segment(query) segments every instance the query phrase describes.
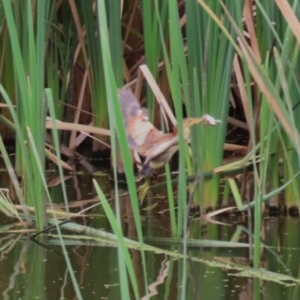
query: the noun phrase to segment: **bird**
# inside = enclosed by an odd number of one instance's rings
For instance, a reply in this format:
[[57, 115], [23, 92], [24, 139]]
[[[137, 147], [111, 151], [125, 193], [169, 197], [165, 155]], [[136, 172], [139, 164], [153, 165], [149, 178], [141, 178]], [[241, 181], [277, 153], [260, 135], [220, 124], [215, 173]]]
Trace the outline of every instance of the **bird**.
[[[170, 161], [172, 157], [177, 151], [179, 147], [179, 139], [177, 126], [174, 126], [173, 131], [169, 133], [164, 133], [157, 129], [149, 120], [147, 109], [141, 106], [138, 100], [131, 90], [127, 88], [123, 88], [118, 90], [118, 95], [126, 130], [127, 139], [130, 147], [133, 151], [137, 151], [139, 155], [145, 158], [139, 173], [145, 177], [146, 182], [143, 193], [140, 195], [142, 199], [148, 191], [150, 183], [149, 178], [153, 170], [160, 168]], [[182, 124], [184, 141], [188, 143], [190, 134], [190, 127], [203, 122], [210, 125], [215, 125], [221, 121], [205, 114], [202, 118], [184, 118]]]

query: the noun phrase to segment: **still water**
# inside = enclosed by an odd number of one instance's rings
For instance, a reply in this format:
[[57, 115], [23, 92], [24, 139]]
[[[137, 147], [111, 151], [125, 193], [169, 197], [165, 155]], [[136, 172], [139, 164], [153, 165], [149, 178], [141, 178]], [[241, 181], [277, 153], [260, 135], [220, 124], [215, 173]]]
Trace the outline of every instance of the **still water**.
[[[262, 239], [268, 247], [261, 249], [261, 269], [288, 275], [283, 279], [270, 273], [262, 272], [261, 276], [249, 272], [239, 273], [249, 267], [249, 248], [206, 247], [194, 244], [187, 248], [187, 259], [179, 259], [163, 253], [158, 254], [153, 251], [145, 252], [147, 276], [148, 298], [145, 290], [141, 254], [139, 250], [129, 249], [137, 279], [140, 293], [144, 299], [185, 299], [189, 300], [242, 299], [300, 299], [300, 236], [299, 219], [285, 218], [268, 218], [263, 220]], [[7, 226], [12, 220], [1, 218], [0, 247], [1, 251], [0, 268], [0, 299], [40, 299], [44, 300], [77, 299], [60, 243], [53, 230], [50, 234], [38, 237], [37, 241], [31, 241], [29, 233], [6, 232], [14, 226]], [[68, 255], [83, 298], [87, 300], [98, 299], [106, 299], [121, 300], [117, 244], [110, 244], [93, 240], [84, 240], [67, 232], [63, 232]], [[170, 222], [162, 199], [153, 200], [150, 204], [153, 209], [141, 211], [143, 224], [143, 235], [148, 238], [147, 243], [174, 253], [183, 251], [182, 244], [173, 242], [171, 246], [154, 238], [170, 237]], [[190, 229], [190, 236], [214, 240], [248, 242], [246, 223], [241, 217], [219, 219], [223, 224], [204, 223], [198, 219], [191, 222]], [[68, 185], [69, 195], [76, 212], [89, 204], [96, 202], [90, 176], [81, 175], [70, 179]], [[136, 235], [129, 199], [123, 196], [121, 203], [122, 225], [124, 235], [133, 239]], [[100, 205], [93, 209], [94, 218], [79, 218], [73, 221], [98, 229], [111, 231], [109, 224]], [[106, 194], [110, 193], [111, 187], [105, 175], [100, 175], [97, 180], [102, 186], [106, 186]], [[53, 198], [62, 199], [58, 188], [53, 187], [51, 191]]]
[[[39, 239], [40, 244], [31, 241], [27, 235], [5, 234], [1, 238], [0, 287], [3, 299], [76, 299], [73, 287], [59, 241], [54, 237], [49, 236]], [[186, 264], [187, 269], [185, 279], [186, 286], [185, 299], [254, 299], [254, 292], [258, 293], [260, 299], [300, 299], [299, 285], [287, 281], [286, 283], [252, 278], [246, 275], [242, 277], [238, 276], [238, 271], [216, 266], [210, 266], [205, 263], [197, 262], [187, 259]], [[67, 237], [65, 241], [69, 257], [82, 293], [83, 299], [120, 299], [117, 247], [99, 243], [86, 242]], [[299, 222], [289, 218], [268, 220], [273, 225], [266, 233], [266, 240], [273, 248], [274, 252], [262, 249], [261, 258], [261, 267], [270, 271], [279, 272], [299, 279], [300, 251]], [[146, 252], [147, 275], [149, 290], [152, 295], [150, 299], [181, 299], [183, 268], [183, 260], [178, 260], [163, 254], [156, 254], [152, 252]], [[210, 261], [214, 260], [233, 265], [248, 265], [247, 256], [249, 252], [245, 249], [209, 248], [199, 247], [192, 247], [188, 249], [188, 255]], [[136, 272], [138, 276], [140, 289], [143, 290], [142, 265], [140, 252], [132, 249], [130, 252]], [[208, 229], [218, 234], [222, 232], [221, 226], [213, 225], [207, 225]], [[181, 246], [162, 247], [172, 251], [182, 251]], [[163, 229], [154, 227], [151, 231], [162, 233]], [[255, 292], [255, 283], [258, 285]]]

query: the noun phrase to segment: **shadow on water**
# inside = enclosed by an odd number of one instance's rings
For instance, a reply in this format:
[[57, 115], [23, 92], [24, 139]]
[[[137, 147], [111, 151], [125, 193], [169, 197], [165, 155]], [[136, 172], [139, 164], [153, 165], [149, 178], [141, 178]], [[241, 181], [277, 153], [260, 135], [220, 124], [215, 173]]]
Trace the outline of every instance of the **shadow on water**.
[[[272, 299], [300, 299], [299, 283], [300, 247], [300, 239], [299, 220], [290, 218], [268, 218], [263, 221], [262, 235], [264, 243], [269, 246], [261, 249], [261, 267], [264, 272], [259, 276], [250, 272], [248, 259], [249, 253], [247, 246], [231, 248], [197, 243], [198, 239], [239, 242], [248, 243], [247, 228], [243, 226], [246, 222], [239, 216], [232, 218], [223, 218], [217, 220], [228, 225], [211, 224], [199, 219], [192, 220], [189, 235], [193, 238], [188, 245], [186, 264], [186, 273], [184, 273], [184, 260], [164, 253], [145, 252], [150, 299], [176, 299], [181, 297], [182, 283], [186, 283], [185, 299], [257, 299], [261, 298]], [[60, 244], [55, 232], [38, 237], [39, 244], [31, 240], [28, 234], [7, 233], [6, 226], [1, 225], [0, 245], [1, 249], [0, 274], [0, 292], [2, 299], [76, 299], [74, 290]], [[92, 240], [85, 240], [75, 235], [71, 235], [67, 232], [63, 238], [84, 299], [121, 299], [119, 281], [117, 244]], [[152, 209], [141, 210], [144, 236], [147, 243], [173, 253], [182, 253], [182, 241], [164, 239], [171, 236], [170, 223], [164, 198], [151, 198], [148, 204]], [[99, 201], [95, 196], [91, 175], [74, 175], [67, 180], [71, 207], [76, 211]], [[121, 202], [122, 225], [124, 236], [131, 238], [137, 237], [129, 199], [125, 195]], [[110, 231], [110, 227], [101, 206], [96, 206], [91, 213], [95, 217], [78, 219], [77, 222], [98, 229]], [[129, 249], [141, 292], [143, 291], [142, 259], [139, 250]], [[106, 187], [105, 194], [110, 195], [112, 189], [106, 172], [94, 176], [102, 187]], [[55, 186], [50, 189], [53, 199], [62, 199], [59, 188]], [[283, 274], [282, 278], [274, 276], [272, 272]], [[2, 216], [2, 224], [9, 223]], [[1, 185], [5, 182], [2, 176]]]

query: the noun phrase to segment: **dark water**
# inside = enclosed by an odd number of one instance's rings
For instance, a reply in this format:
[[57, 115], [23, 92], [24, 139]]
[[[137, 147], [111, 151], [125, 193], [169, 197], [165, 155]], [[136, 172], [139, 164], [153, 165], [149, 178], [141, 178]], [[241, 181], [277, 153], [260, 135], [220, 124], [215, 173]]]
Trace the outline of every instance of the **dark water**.
[[[280, 283], [247, 277], [234, 276], [239, 272], [220, 267], [212, 267], [203, 263], [186, 260], [186, 277], [183, 273], [184, 260], [176, 260], [168, 255], [146, 252], [146, 265], [149, 289], [153, 295], [150, 299], [181, 299], [182, 282], [186, 283], [185, 299], [300, 299], [299, 285], [289, 286]], [[33, 242], [25, 235], [2, 235], [1, 240], [0, 285], [2, 299], [76, 299], [75, 293], [61, 248], [56, 238], [44, 237], [38, 241], [43, 243], [44, 247]], [[84, 299], [121, 299], [119, 281], [117, 247], [98, 243], [85, 243], [69, 238], [65, 240], [69, 257]], [[291, 218], [269, 220], [272, 226], [266, 232], [266, 239], [279, 256], [273, 255], [270, 251], [263, 250], [261, 254], [261, 267], [274, 272], [281, 272], [295, 278], [299, 278], [300, 241], [299, 236], [299, 222]], [[194, 247], [187, 250], [189, 255], [207, 260], [218, 260], [247, 266], [247, 249], [198, 248]], [[142, 264], [140, 252], [132, 249], [130, 252], [136, 273], [140, 274], [138, 282], [142, 292], [143, 288]], [[172, 251], [182, 250], [180, 246], [163, 247]], [[158, 227], [152, 229], [153, 233], [165, 231]], [[212, 229], [218, 233], [222, 232], [222, 227]]]
[[[265, 277], [264, 273], [256, 278], [249, 274], [239, 275], [240, 269], [249, 267], [249, 252], [247, 248], [226, 248], [193, 246], [187, 249], [188, 259], [177, 259], [171, 256], [150, 251], [146, 252], [146, 262], [148, 293], [147, 298], [144, 286], [141, 252], [137, 250], [129, 250], [137, 278], [142, 299], [254, 299], [300, 299], [299, 281], [300, 269], [300, 235], [299, 220], [290, 218], [271, 218], [263, 220], [262, 237], [269, 248], [261, 248], [261, 269], [281, 273], [297, 280], [296, 282], [279, 280], [276, 276]], [[29, 234], [5, 233], [7, 228], [1, 225], [0, 247], [1, 251], [0, 268], [0, 299], [77, 299], [62, 248], [54, 232], [46, 236], [40, 236], [37, 243], [31, 240]], [[121, 299], [118, 257], [118, 245], [103, 242], [87, 241], [71, 236], [69, 232], [64, 232], [64, 241], [83, 299]], [[209, 224], [199, 220], [192, 221], [190, 229], [190, 237], [215, 240], [247, 242], [246, 228], [239, 219], [232, 220], [225, 218], [218, 220], [229, 225]], [[162, 213], [167, 206], [162, 199], [152, 199], [149, 204], [157, 204], [153, 210], [141, 210], [143, 225], [143, 233], [145, 237], [170, 237], [170, 220], [166, 213]], [[93, 199], [95, 193], [91, 181], [91, 176], [83, 175], [68, 179], [68, 188], [69, 198], [74, 206], [80, 200], [80, 207], [74, 207], [75, 211], [83, 209], [86, 203], [82, 200], [91, 200], [89, 205], [98, 201]], [[135, 237], [136, 233], [129, 198], [123, 197], [121, 203], [122, 225], [124, 236]], [[99, 229], [110, 231], [110, 227], [101, 207], [97, 205], [92, 212], [98, 216], [91, 219], [75, 219], [79, 223]], [[97, 178], [109, 199], [111, 188], [107, 175], [101, 173]], [[182, 244], [165, 245], [149, 240], [156, 246], [172, 252], [183, 252]], [[53, 198], [62, 199], [59, 187], [52, 187], [51, 192]], [[212, 261], [221, 263], [218, 265], [210, 265]], [[191, 258], [203, 259], [197, 262]], [[2, 224], [8, 222], [2, 218]]]

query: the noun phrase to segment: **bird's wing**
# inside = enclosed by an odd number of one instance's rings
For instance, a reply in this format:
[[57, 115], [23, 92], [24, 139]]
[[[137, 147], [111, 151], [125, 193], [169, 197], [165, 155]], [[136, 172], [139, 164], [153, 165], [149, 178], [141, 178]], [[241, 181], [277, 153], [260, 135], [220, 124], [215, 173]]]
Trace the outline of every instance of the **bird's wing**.
[[147, 142], [147, 136], [155, 136], [163, 134], [155, 128], [151, 122], [149, 122], [148, 117], [147, 110], [141, 107], [137, 99], [131, 90], [123, 88], [124, 89], [120, 89], [118, 95], [122, 110], [124, 120], [126, 128], [127, 136], [130, 147], [134, 150], [138, 151], [141, 155], [145, 156], [142, 146]]
[[139, 153], [144, 156], [147, 157], [147, 160], [150, 160], [158, 156], [174, 147], [178, 145], [178, 137], [173, 135], [173, 133], [169, 133], [153, 136], [151, 131], [148, 136], [146, 141], [144, 145], [140, 147], [140, 149]]

